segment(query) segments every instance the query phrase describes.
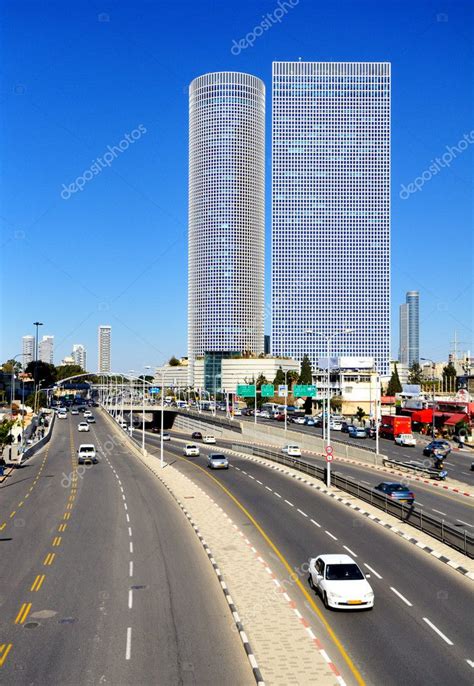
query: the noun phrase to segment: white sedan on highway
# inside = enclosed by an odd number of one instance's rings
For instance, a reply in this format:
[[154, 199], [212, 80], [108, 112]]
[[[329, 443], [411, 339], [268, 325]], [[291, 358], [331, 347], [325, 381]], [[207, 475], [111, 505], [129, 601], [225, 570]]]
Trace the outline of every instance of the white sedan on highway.
[[394, 439], [395, 443], [401, 446], [412, 447], [416, 446], [416, 438], [410, 433], [408, 434], [401, 434], [397, 435]]
[[198, 446], [194, 444], [186, 444], [184, 448], [183, 452], [185, 456], [199, 456], [200, 452]]
[[321, 597], [326, 608], [341, 609], [372, 609], [374, 605], [374, 593], [366, 578], [367, 578], [357, 564], [350, 556], [343, 554], [324, 554], [310, 560], [309, 569], [309, 584]]
[[90, 428], [88, 422], [80, 422], [77, 427], [79, 432], [89, 432]]
[[206, 444], [216, 444], [216, 439], [214, 436], [210, 435], [205, 435], [203, 438], [203, 442]]
[[288, 445], [284, 447], [283, 446], [282, 452], [290, 456], [300, 457], [301, 455], [301, 448], [297, 445]]

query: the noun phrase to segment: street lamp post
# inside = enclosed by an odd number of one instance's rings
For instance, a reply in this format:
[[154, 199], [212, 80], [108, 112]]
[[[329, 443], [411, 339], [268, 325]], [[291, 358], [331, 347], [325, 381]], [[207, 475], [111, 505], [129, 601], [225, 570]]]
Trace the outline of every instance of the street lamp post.
[[[142, 390], [143, 396], [142, 401], [143, 399], [142, 412], [142, 452], [144, 456], [146, 454], [145, 445], [145, 383], [146, 379], [145, 378], [146, 374], [143, 374], [143, 386]], [[145, 366], [144, 369], [150, 369], [150, 366]]]
[[163, 439], [164, 429], [164, 402], [165, 388], [164, 373], [164, 369], [162, 369], [161, 376], [162, 376], [161, 397], [161, 416], [160, 439], [160, 468], [163, 469], [164, 463], [164, 447], [163, 443], [164, 437]]
[[129, 429], [131, 438], [133, 435], [133, 378], [134, 370], [129, 370], [130, 380], [130, 409], [129, 407], [130, 412], [129, 413], [130, 425]]
[[38, 382], [37, 378], [37, 374], [38, 352], [38, 328], [44, 324], [38, 321], [37, 321], [32, 324], [36, 327], [35, 342], [35, 360], [34, 379], [35, 389], [36, 387]]
[[285, 383], [285, 402], [284, 423], [284, 430], [286, 433], [287, 429], [287, 421], [288, 401], [288, 388], [287, 375], [289, 370], [284, 371]]
[[434, 441], [435, 435], [435, 375], [436, 365], [434, 361], [428, 358], [419, 358], [423, 361], [427, 361], [431, 363], [433, 375], [432, 376], [432, 438]]

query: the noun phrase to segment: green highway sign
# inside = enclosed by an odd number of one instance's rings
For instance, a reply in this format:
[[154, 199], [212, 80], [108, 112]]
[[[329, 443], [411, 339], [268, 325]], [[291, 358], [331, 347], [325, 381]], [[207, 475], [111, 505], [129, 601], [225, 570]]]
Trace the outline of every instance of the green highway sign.
[[256, 389], [255, 385], [238, 385], [237, 388], [236, 394], [240, 397], [254, 397]]
[[273, 385], [269, 384], [263, 384], [261, 387], [261, 397], [273, 397], [275, 394], [275, 390]]
[[297, 397], [315, 397], [317, 393], [316, 385], [295, 385], [293, 393]]

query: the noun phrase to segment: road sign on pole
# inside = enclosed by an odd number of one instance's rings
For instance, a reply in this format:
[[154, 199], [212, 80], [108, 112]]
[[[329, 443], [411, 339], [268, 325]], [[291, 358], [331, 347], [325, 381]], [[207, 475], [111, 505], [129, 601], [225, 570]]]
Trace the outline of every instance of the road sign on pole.
[[261, 397], [273, 397], [275, 394], [275, 390], [273, 385], [271, 384], [263, 384], [261, 387]]
[[152, 394], [159, 394], [160, 392], [160, 388], [158, 387], [153, 387], [149, 388], [149, 393]]
[[251, 384], [253, 385], [239, 385], [237, 386], [236, 395], [240, 397], [253, 397], [255, 396], [256, 388], [255, 384]]
[[288, 393], [288, 386], [285, 384], [280, 384], [278, 387], [278, 396], [281, 397], [287, 397]]
[[317, 389], [315, 385], [295, 385], [294, 390], [294, 397], [316, 397], [317, 393]]

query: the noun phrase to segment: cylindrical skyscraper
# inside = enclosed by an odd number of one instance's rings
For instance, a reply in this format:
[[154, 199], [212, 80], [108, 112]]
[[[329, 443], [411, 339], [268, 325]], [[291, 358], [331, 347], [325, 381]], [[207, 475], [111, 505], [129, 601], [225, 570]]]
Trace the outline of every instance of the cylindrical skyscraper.
[[192, 382], [194, 361], [197, 356], [206, 356], [205, 366], [214, 377], [212, 384], [216, 389], [215, 376], [220, 374], [220, 360], [228, 355], [250, 351], [257, 354], [264, 350], [264, 162], [265, 88], [261, 80], [251, 75], [234, 72], [216, 72], [197, 77], [190, 85], [189, 212], [188, 354]]

